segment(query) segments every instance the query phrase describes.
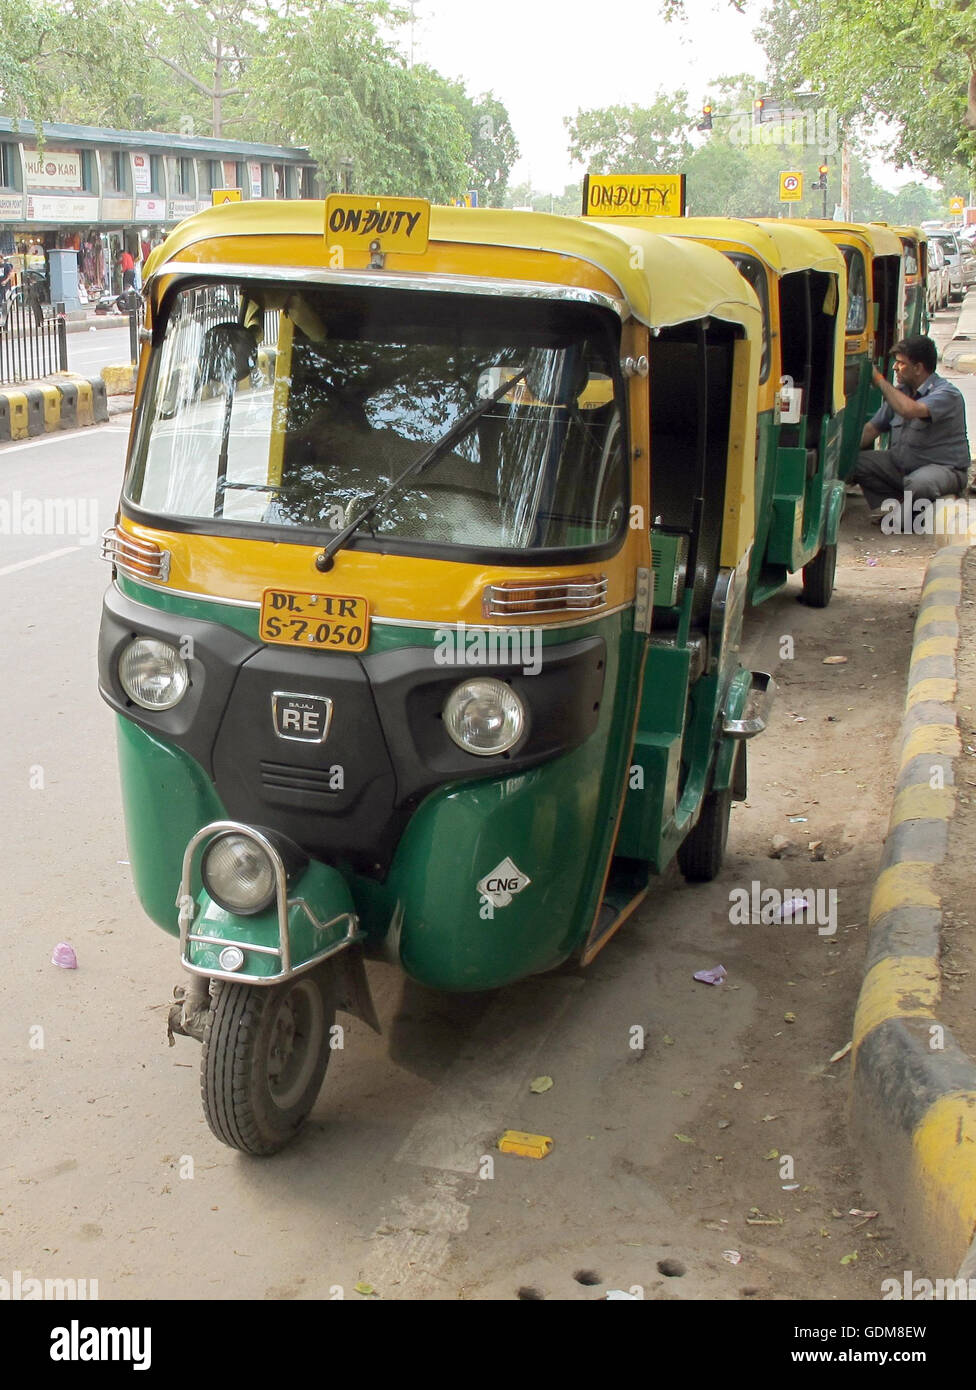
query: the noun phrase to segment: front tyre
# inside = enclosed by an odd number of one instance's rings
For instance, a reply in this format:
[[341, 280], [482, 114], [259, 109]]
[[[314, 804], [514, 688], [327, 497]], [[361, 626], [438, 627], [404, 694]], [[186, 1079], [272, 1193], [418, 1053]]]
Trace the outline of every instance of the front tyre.
[[228, 1146], [256, 1155], [271, 1155], [287, 1145], [300, 1129], [316, 1101], [330, 1056], [330, 1032], [337, 1008], [332, 972], [321, 966], [278, 985], [265, 987], [227, 981], [215, 981], [203, 1042], [201, 1088], [205, 1116], [214, 1135]]
[[814, 559], [802, 569], [803, 599], [807, 605], [819, 608], [827, 607], [833, 594], [837, 556], [837, 545], [823, 545]]

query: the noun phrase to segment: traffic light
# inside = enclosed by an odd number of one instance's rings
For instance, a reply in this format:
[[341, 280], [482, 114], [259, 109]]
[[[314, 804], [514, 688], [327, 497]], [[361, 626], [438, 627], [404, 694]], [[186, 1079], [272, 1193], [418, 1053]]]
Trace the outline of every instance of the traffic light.
[[763, 122], [766, 103], [764, 98], [760, 97], [753, 100], [753, 125], [761, 125]]
[[705, 104], [702, 109], [702, 118], [698, 125], [697, 129], [701, 131], [710, 130], [713, 128], [712, 110], [712, 104]]
[[821, 164], [818, 169], [819, 175], [819, 180], [816, 186], [821, 190], [826, 190], [828, 185], [827, 183], [828, 169], [829, 166], [825, 164]]

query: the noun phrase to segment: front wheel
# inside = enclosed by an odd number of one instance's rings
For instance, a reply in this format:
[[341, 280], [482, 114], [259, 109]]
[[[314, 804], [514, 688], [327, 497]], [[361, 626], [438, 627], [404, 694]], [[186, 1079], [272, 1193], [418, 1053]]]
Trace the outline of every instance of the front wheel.
[[227, 981], [215, 981], [203, 1042], [201, 1088], [205, 1116], [214, 1135], [228, 1146], [256, 1155], [271, 1155], [287, 1145], [300, 1129], [316, 1101], [328, 1062], [336, 1002], [332, 971], [319, 967], [278, 985], [265, 987]]
[[823, 545], [814, 559], [807, 565], [803, 567], [802, 574], [804, 602], [810, 606], [821, 608], [828, 606], [833, 593], [837, 558], [837, 545]]

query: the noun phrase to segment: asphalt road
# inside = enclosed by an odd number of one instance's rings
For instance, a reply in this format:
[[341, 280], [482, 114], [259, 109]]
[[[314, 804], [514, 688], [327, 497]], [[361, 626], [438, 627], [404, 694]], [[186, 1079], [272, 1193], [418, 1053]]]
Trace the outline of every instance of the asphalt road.
[[[102, 1298], [349, 1298], [364, 1280], [383, 1298], [594, 1298], [615, 1287], [655, 1298], [878, 1298], [881, 1277], [908, 1267], [874, 1189], [844, 1137], [845, 1071], [827, 1060], [847, 1040], [862, 958], [867, 899], [887, 816], [914, 603], [928, 543], [871, 534], [857, 503], [845, 523], [838, 594], [825, 614], [796, 604], [796, 584], [749, 617], [747, 654], [776, 672], [783, 688], [772, 727], [753, 747], [750, 800], [734, 812], [727, 868], [714, 884], [690, 889], [671, 873], [585, 973], [568, 968], [495, 994], [466, 998], [434, 995], [380, 962], [368, 967], [384, 1032], [380, 1039], [350, 1020], [307, 1132], [275, 1160], [247, 1160], [214, 1141], [200, 1114], [197, 1043], [164, 1040], [167, 1005], [179, 976], [174, 943], [143, 918], [130, 884], [116, 773], [113, 719], [96, 694], [95, 651], [101, 594], [109, 578], [96, 539], [115, 514], [127, 422], [0, 447], [0, 637], [5, 655], [0, 731], [0, 820], [3, 824], [0, 1047], [6, 1081], [0, 1246], [10, 1274], [97, 1279]], [[730, 925], [730, 893], [741, 885], [794, 882], [839, 892], [837, 932]], [[493, 1142], [504, 1127], [552, 1135], [554, 1152], [542, 1162], [496, 1153]], [[849, 1231], [849, 1210], [882, 1210], [875, 1242]], [[33, 502], [55, 501], [44, 535], [22, 533]], [[774, 833], [795, 840], [797, 863], [769, 860]], [[692, 981], [694, 971], [723, 963], [729, 985], [715, 988]], [[50, 964], [57, 941], [76, 948], [77, 972]], [[796, 1158], [797, 1183], [787, 1183], [773, 1151]], [[807, 839], [826, 845], [827, 861], [811, 862]], [[527, 1088], [542, 1073], [556, 1084], [542, 1096]], [[822, 665], [838, 649], [849, 664]], [[840, 1262], [860, 1242], [860, 1262]]]
[[98, 327], [79, 332], [72, 332], [67, 335], [68, 370], [87, 376], [99, 376], [103, 366], [125, 364], [130, 361], [130, 342], [127, 321], [120, 318], [121, 327]]

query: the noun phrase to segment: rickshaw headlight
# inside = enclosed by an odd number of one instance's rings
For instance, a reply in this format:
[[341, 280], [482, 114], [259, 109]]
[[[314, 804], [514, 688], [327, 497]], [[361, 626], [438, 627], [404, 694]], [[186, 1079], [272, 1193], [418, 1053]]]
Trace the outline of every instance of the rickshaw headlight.
[[217, 836], [209, 845], [202, 856], [201, 873], [204, 887], [212, 899], [222, 908], [235, 914], [250, 915], [264, 911], [276, 897], [276, 878], [274, 865], [266, 849], [249, 836], [230, 832]]
[[151, 710], [165, 710], [173, 707], [181, 700], [189, 684], [189, 676], [185, 661], [171, 644], [154, 638], [139, 638], [129, 644], [120, 657], [118, 669], [120, 683], [131, 700], [140, 707]]
[[447, 698], [442, 713], [444, 724], [452, 740], [464, 751], [481, 756], [490, 756], [506, 752], [518, 742], [525, 727], [525, 711], [521, 699], [510, 686], [497, 679], [485, 678], [465, 682], [456, 687]]

